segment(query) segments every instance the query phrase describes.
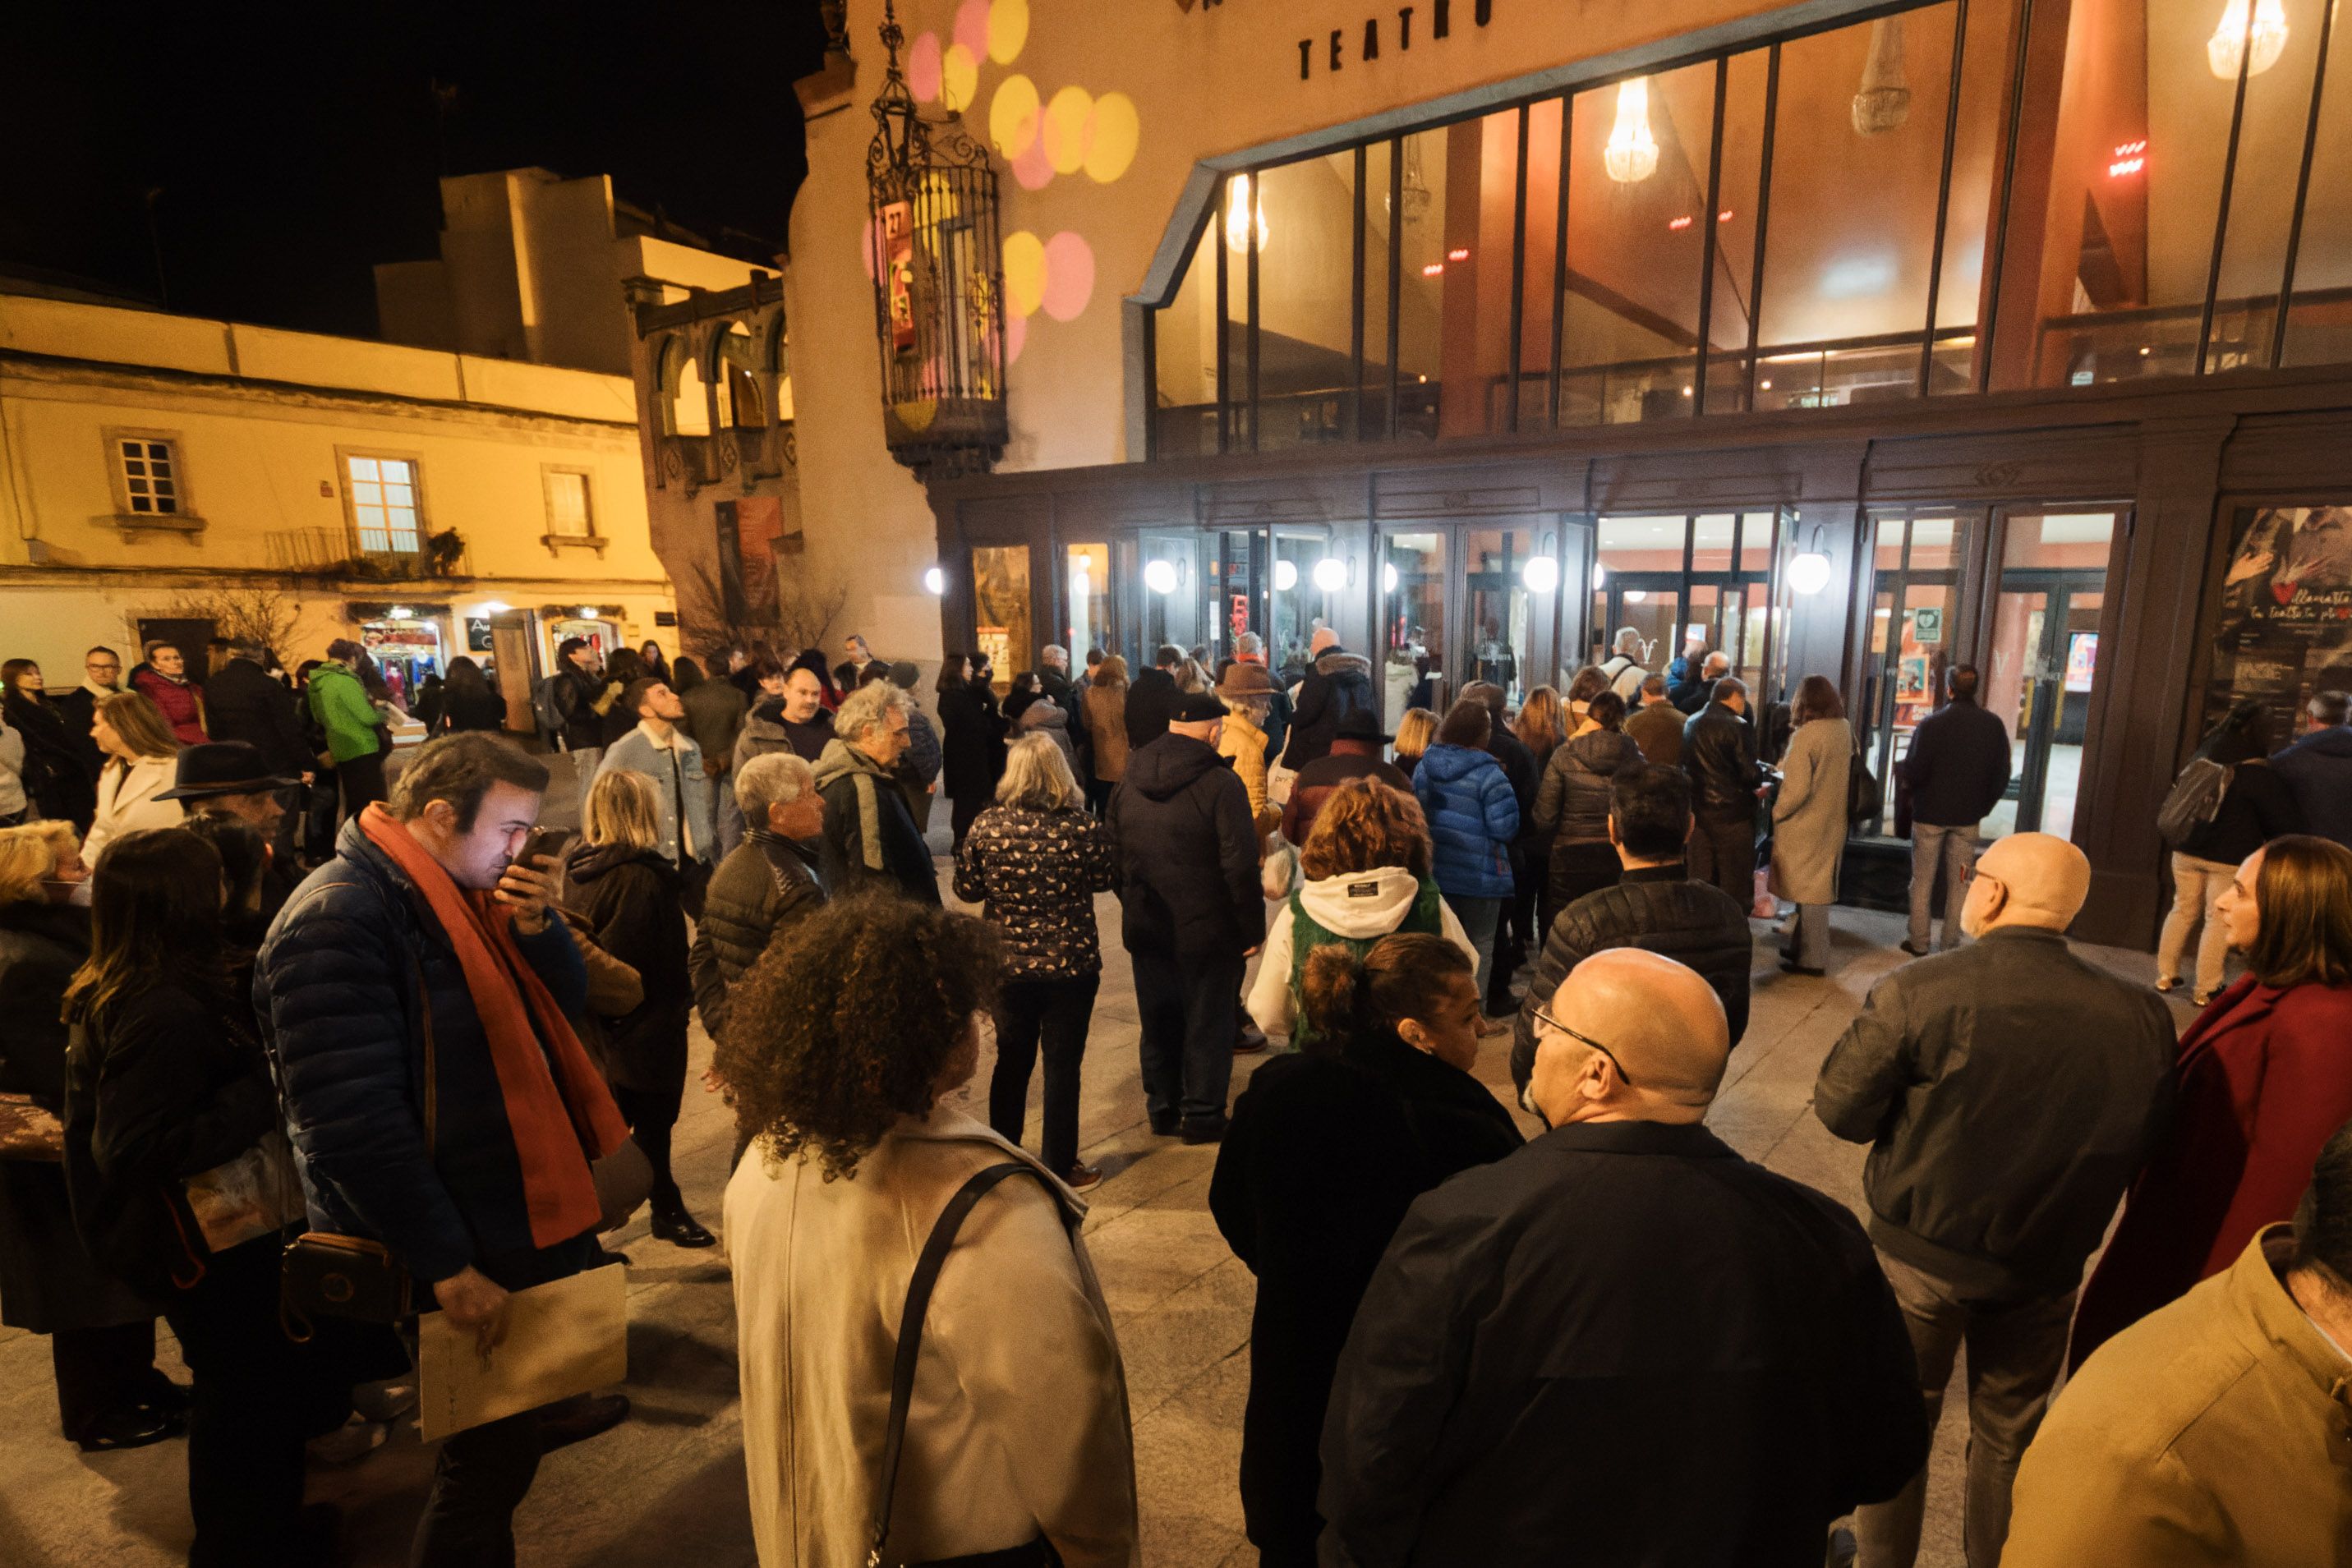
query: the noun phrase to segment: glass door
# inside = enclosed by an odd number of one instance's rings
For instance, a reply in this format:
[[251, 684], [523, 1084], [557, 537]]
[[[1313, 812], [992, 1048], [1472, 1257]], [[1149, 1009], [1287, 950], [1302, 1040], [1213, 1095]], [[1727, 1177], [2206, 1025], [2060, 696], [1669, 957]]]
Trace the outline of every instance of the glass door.
[[1155, 665], [1157, 650], [1164, 644], [1188, 651], [1202, 640], [1202, 610], [1206, 595], [1202, 584], [1201, 536], [1190, 530], [1145, 531], [1139, 538], [1134, 583], [1139, 593], [1136, 640], [1129, 654], [1132, 674]]
[[[1957, 660], [1962, 574], [1969, 518], [1948, 514], [1927, 516], [1890, 513], [1874, 517], [1873, 599], [1858, 717], [1867, 725], [1872, 769], [1881, 780], [1890, 780], [1917, 724], [1940, 703], [1946, 668]], [[1862, 836], [1895, 836], [1896, 791], [1890, 788], [1879, 820], [1856, 825]]]
[[1334, 557], [1328, 530], [1318, 528], [1276, 528], [1272, 537], [1270, 614], [1265, 634], [1267, 664], [1277, 683], [1286, 687], [1303, 679], [1310, 662], [1310, 646], [1315, 631], [1334, 625], [1339, 595], [1349, 587], [1347, 563]]
[[1376, 655], [1384, 725], [1391, 733], [1409, 707], [1425, 707], [1440, 714], [1461, 683], [1444, 667], [1448, 618], [1447, 576], [1448, 536], [1444, 530], [1431, 529], [1383, 532], [1379, 546], [1381, 614]]
[[1218, 665], [1233, 656], [1234, 639], [1246, 631], [1264, 634], [1268, 576], [1268, 538], [1264, 529], [1214, 531], [1206, 537], [1210, 557], [1206, 580], [1208, 591], [1199, 643], [1189, 646], [1203, 649], [1202, 668], [1213, 679]]
[[1073, 672], [1084, 672], [1089, 651], [1115, 652], [1110, 625], [1112, 597], [1109, 545], [1100, 542], [1071, 544], [1065, 548], [1066, 596], [1061, 642], [1070, 653]]
[[2013, 780], [2009, 795], [1987, 820], [1987, 832], [2041, 831], [2072, 837], [2094, 698], [2103, 664], [2101, 621], [2106, 602], [2106, 569], [2119, 514], [2106, 511], [2081, 514], [2009, 515], [2004, 521], [2000, 571], [1990, 643], [1982, 663], [1985, 706], [2011, 728]]
[[1462, 530], [1465, 600], [1464, 620], [1465, 646], [1460, 664], [1466, 681], [1484, 681], [1502, 686], [1514, 708], [1523, 700], [1528, 685], [1542, 684], [1537, 653], [1538, 632], [1555, 610], [1559, 570], [1555, 557], [1538, 554], [1534, 529], [1520, 528], [1472, 528]]
[[975, 546], [971, 551], [975, 649], [992, 663], [992, 684], [1000, 695], [1009, 694], [1014, 675], [1033, 667], [1038, 645], [1032, 632], [1030, 550], [1028, 545]]

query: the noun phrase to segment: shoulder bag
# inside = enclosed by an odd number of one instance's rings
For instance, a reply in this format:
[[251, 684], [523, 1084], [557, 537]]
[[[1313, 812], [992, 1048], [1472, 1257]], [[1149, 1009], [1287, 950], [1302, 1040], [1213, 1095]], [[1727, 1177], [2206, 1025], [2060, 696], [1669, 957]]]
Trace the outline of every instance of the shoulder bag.
[[960, 1227], [979, 1198], [1008, 1176], [1024, 1173], [1045, 1184], [1044, 1176], [1027, 1163], [1009, 1161], [984, 1168], [967, 1180], [948, 1202], [927, 1239], [910, 1280], [898, 1339], [873, 1543], [866, 1560], [867, 1568], [1060, 1568], [1062, 1560], [1044, 1534], [1022, 1545], [992, 1552], [915, 1563], [884, 1554], [929, 1297]]

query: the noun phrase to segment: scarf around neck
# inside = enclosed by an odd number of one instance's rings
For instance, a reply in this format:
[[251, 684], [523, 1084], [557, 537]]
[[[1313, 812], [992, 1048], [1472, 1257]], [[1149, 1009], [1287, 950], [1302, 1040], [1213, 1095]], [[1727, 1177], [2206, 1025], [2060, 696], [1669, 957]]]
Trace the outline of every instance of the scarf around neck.
[[379, 802], [362, 813], [361, 831], [409, 878], [457, 956], [494, 1066], [520, 1166], [534, 1246], [547, 1248], [596, 1228], [603, 1216], [588, 1161], [611, 1154], [628, 1134], [607, 1087], [555, 1000], [514, 941], [508, 910], [487, 890], [462, 890], [408, 830]]

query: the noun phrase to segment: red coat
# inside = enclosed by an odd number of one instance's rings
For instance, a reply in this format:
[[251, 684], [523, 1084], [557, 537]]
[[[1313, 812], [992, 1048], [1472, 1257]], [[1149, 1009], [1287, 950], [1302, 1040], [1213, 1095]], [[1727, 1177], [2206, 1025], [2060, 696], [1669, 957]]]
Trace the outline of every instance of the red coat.
[[2210, 1002], [2181, 1040], [2175, 1125], [2134, 1186], [2114, 1239], [2084, 1291], [2074, 1327], [2070, 1365], [2078, 1366], [2101, 1343], [2214, 1275], [2227, 1270], [2263, 1227], [2293, 1218], [2323, 1145], [2352, 1114], [2352, 988], [2307, 984], [2284, 990], [2260, 984], [2249, 975]]
[[173, 681], [143, 664], [132, 672], [131, 685], [155, 702], [166, 724], [182, 745], [204, 744], [208, 739], [202, 716], [199, 689], [191, 683]]

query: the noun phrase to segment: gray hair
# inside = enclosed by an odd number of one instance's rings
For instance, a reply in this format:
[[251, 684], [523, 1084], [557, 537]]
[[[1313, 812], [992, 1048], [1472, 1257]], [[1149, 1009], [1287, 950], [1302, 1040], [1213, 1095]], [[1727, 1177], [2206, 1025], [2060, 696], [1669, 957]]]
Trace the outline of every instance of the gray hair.
[[1071, 809], [1084, 799], [1061, 747], [1049, 735], [1033, 731], [1015, 739], [1008, 748], [1006, 768], [994, 794], [998, 805], [1051, 810]]
[[736, 800], [750, 825], [764, 826], [771, 805], [790, 804], [816, 789], [813, 769], [807, 762], [791, 751], [765, 753], [749, 760], [736, 777], [734, 787]]
[[1041, 649], [1040, 659], [1042, 664], [1055, 665], [1066, 669], [1069, 664], [1069, 653], [1067, 649], [1058, 644], [1049, 644]]
[[1263, 652], [1265, 645], [1263, 638], [1254, 632], [1244, 632], [1236, 636], [1234, 646], [1236, 655], [1256, 654]]
[[1638, 650], [1643, 639], [1639, 630], [1631, 626], [1621, 628], [1615, 634], [1613, 648], [1616, 653], [1622, 654]]
[[1706, 671], [1718, 669], [1727, 673], [1731, 668], [1731, 661], [1727, 653], [1718, 650], [1707, 655], [1702, 665], [1702, 675]]
[[887, 728], [887, 715], [893, 710], [905, 714], [912, 712], [908, 694], [892, 681], [877, 681], [862, 687], [843, 701], [834, 716], [834, 733], [845, 742], [855, 743], [875, 730]]
[[1262, 728], [1266, 723], [1271, 706], [1271, 695], [1256, 695], [1223, 698], [1223, 705], [1229, 713], [1242, 716], [1254, 725]]

